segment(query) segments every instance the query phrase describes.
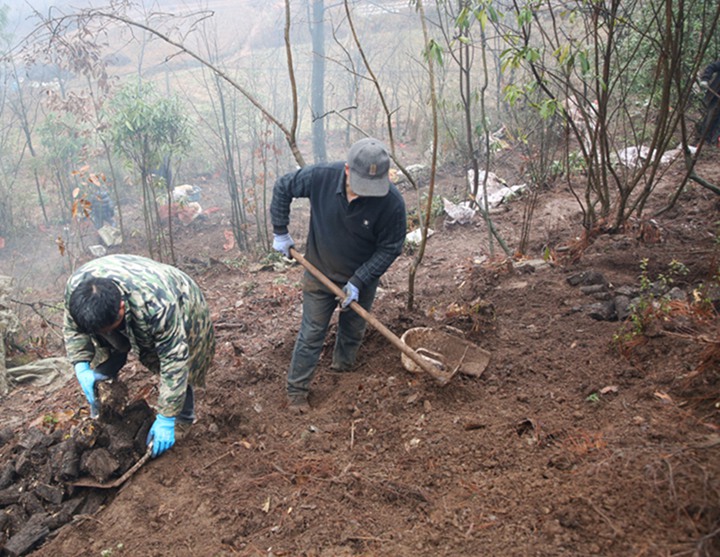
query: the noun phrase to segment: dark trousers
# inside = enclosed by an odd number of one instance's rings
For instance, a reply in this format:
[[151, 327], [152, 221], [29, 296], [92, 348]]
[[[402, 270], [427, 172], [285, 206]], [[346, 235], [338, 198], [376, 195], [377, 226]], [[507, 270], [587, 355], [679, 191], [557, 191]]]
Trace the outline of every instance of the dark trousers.
[[[307, 394], [323, 347], [330, 320], [338, 305], [335, 295], [310, 274], [306, 272], [303, 281], [303, 314], [300, 329], [296, 341], [287, 378], [287, 391], [289, 395]], [[349, 370], [353, 365], [366, 328], [366, 321], [353, 310], [349, 308], [339, 313], [337, 337], [334, 347], [331, 367], [339, 371]], [[360, 290], [358, 303], [369, 312], [377, 290], [378, 280]]]
[[[116, 379], [120, 371], [127, 361], [128, 353], [111, 349], [109, 359], [99, 365], [95, 368], [95, 372], [102, 375], [106, 378], [98, 380], [109, 380]], [[185, 400], [181, 412], [176, 418], [178, 422], [191, 423], [195, 420], [194, 403], [194, 390], [188, 382]]]
[[712, 99], [707, 105], [705, 116], [701, 124], [701, 133], [704, 137], [706, 142], [715, 146], [717, 145], [720, 134], [720, 99]]

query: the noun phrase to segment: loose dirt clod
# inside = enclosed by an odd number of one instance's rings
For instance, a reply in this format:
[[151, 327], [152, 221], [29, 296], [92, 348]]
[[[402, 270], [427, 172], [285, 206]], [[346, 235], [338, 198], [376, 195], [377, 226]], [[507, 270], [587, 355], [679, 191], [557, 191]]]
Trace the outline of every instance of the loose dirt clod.
[[110, 494], [105, 493], [96, 498], [91, 489], [78, 488], [75, 484], [83, 475], [101, 483], [109, 482], [127, 472], [146, 452], [145, 441], [154, 413], [143, 399], [126, 405], [128, 390], [122, 382], [116, 380], [98, 384], [98, 399], [100, 403], [100, 417], [96, 420], [80, 416], [56, 427], [51, 424], [47, 428], [33, 427], [28, 429], [12, 449], [12, 458], [0, 470], [0, 533], [0, 547], [5, 554], [13, 556], [24, 555], [43, 542], [50, 533], [69, 521], [79, 512], [93, 513]]

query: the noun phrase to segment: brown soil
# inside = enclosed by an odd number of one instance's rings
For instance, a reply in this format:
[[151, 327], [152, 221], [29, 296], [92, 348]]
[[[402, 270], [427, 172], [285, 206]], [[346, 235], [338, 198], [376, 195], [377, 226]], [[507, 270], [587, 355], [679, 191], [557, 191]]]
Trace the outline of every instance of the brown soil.
[[[99, 510], [78, 512], [73, 521], [51, 532], [32, 556], [118, 555], [179, 556], [438, 556], [720, 555], [720, 421], [717, 355], [717, 317], [680, 302], [650, 320], [645, 334], [613, 342], [623, 331], [619, 322], [592, 319], [585, 307], [597, 301], [566, 279], [586, 271], [601, 272], [613, 288], [640, 285], [644, 257], [650, 280], [670, 275], [670, 261], [682, 261], [689, 273], [673, 278], [686, 294], [716, 278], [719, 251], [716, 244], [717, 196], [691, 185], [674, 211], [619, 235], [598, 235], [587, 248], [578, 251], [579, 213], [570, 193], [559, 186], [542, 194], [534, 219], [532, 253], [541, 254], [543, 245], [572, 247], [546, 268], [516, 267], [488, 254], [485, 225], [445, 226], [439, 218], [415, 282], [415, 309], [405, 309], [411, 254], [402, 255], [385, 277], [373, 314], [398, 335], [410, 328], [424, 326], [462, 336], [492, 354], [489, 366], [480, 378], [458, 373], [444, 388], [427, 375], [410, 373], [403, 367], [399, 353], [379, 332], [369, 329], [355, 372], [338, 374], [329, 370], [330, 333], [312, 390], [312, 413], [295, 417], [286, 410], [284, 379], [300, 318], [300, 268], [228, 264], [239, 254], [223, 251], [223, 210], [180, 234], [181, 266], [198, 278], [213, 309], [219, 342], [215, 362], [198, 403], [199, 421], [169, 453], [143, 466], [122, 488], [103, 493]], [[18, 455], [18, 441], [31, 425], [69, 431], [83, 423], [83, 396], [73, 379], [54, 392], [21, 385], [2, 401], [0, 422], [13, 425], [14, 437], [0, 449], [4, 463]], [[134, 361], [123, 374], [132, 394], [154, 400], [153, 379]], [[525, 204], [518, 200], [494, 218], [514, 246]], [[717, 184], [720, 180], [720, 153], [704, 154], [702, 172]], [[438, 185], [445, 192], [462, 187], [462, 178], [447, 176]], [[68, 417], [49, 427], [41, 418], [49, 414]], [[666, 187], [671, 188], [681, 169], [670, 171]], [[62, 280], [51, 286], [58, 300]], [[98, 497], [85, 487], [79, 495]]]

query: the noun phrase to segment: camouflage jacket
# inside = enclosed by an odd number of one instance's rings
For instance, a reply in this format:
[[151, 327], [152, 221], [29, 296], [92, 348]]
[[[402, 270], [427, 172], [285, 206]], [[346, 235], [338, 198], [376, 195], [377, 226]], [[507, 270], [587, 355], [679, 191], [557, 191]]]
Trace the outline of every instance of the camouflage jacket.
[[71, 293], [86, 275], [109, 278], [118, 286], [125, 304], [124, 332], [128, 337], [132, 349], [147, 368], [160, 374], [158, 412], [169, 417], [178, 415], [184, 402], [187, 384], [204, 386], [206, 373], [214, 355], [215, 345], [213, 326], [203, 294], [195, 282], [187, 275], [177, 268], [142, 257], [131, 255], [109, 255], [91, 261], [82, 266], [68, 279], [65, 292], [64, 339], [67, 355], [72, 363], [88, 361], [93, 367], [107, 360], [113, 348], [99, 336], [80, 333], [68, 310]]

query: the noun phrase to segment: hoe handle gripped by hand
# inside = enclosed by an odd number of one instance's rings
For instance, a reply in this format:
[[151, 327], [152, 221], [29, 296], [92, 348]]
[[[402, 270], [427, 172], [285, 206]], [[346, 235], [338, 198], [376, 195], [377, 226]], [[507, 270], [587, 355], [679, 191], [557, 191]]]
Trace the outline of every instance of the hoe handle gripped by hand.
[[[454, 374], [443, 373], [430, 364], [430, 363], [419, 355], [357, 302], [353, 301], [349, 306], [352, 309], [390, 341], [393, 345], [410, 358], [422, 369], [429, 374], [442, 385], [446, 385]], [[346, 295], [343, 290], [328, 278], [309, 262], [292, 246], [289, 250], [292, 257], [296, 260], [317, 279], [340, 299], [344, 299]]]

